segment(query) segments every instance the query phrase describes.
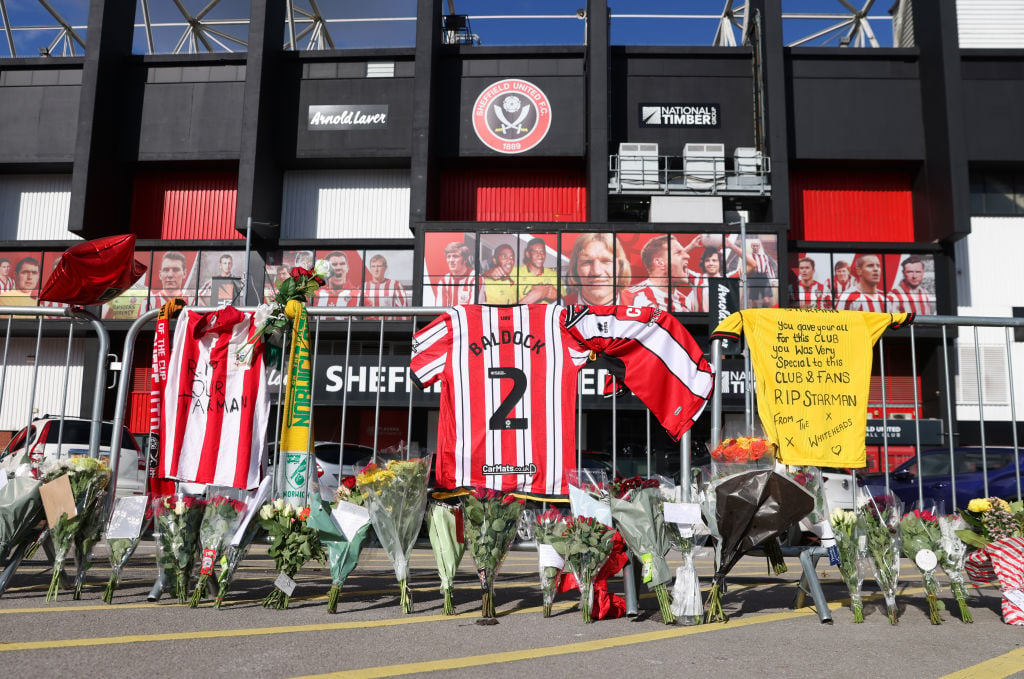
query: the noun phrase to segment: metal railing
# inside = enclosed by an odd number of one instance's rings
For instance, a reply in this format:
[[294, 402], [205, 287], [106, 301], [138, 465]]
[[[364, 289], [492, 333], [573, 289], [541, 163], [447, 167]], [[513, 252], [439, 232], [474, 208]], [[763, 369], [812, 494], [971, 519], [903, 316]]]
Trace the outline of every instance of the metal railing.
[[763, 156], [757, 159], [747, 159], [738, 166], [734, 160], [721, 157], [708, 157], [686, 158], [682, 156], [654, 155], [631, 155], [611, 154], [609, 158], [609, 189], [612, 193], [631, 194], [732, 195], [767, 196], [771, 194], [771, 163], [769, 157]]

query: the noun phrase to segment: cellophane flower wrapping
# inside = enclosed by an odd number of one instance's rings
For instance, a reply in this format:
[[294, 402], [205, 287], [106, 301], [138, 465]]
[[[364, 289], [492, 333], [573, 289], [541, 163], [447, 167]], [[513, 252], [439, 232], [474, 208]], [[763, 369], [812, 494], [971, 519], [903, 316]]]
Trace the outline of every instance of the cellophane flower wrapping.
[[671, 611], [678, 621], [686, 625], [701, 624], [704, 612], [702, 596], [694, 559], [697, 551], [706, 535], [698, 536], [693, 526], [681, 527], [674, 523], [666, 523], [666, 528], [670, 541], [680, 554], [682, 559], [682, 564], [676, 568], [675, 581], [671, 594]]
[[640, 559], [642, 566], [641, 580], [656, 594], [664, 624], [674, 624], [675, 617], [671, 610], [671, 602], [666, 584], [671, 581], [672, 572], [667, 563], [666, 556], [672, 545], [664, 522], [663, 497], [658, 487], [633, 486], [621, 497], [611, 496], [610, 503], [614, 526], [635, 556]]
[[864, 572], [859, 544], [861, 534], [858, 526], [856, 512], [837, 508], [830, 513], [830, 522], [837, 545], [839, 556], [838, 570], [849, 592], [851, 609], [853, 616], [853, 622], [861, 624], [864, 620], [863, 613], [862, 588], [864, 577]]
[[238, 567], [245, 558], [252, 543], [261, 528], [258, 520], [251, 520], [245, 528], [238, 545], [228, 544], [217, 564], [217, 594], [214, 604], [214, 608], [221, 608], [232, 583]]
[[974, 498], [968, 504], [967, 508], [961, 510], [961, 516], [970, 527], [957, 532], [961, 539], [970, 546], [980, 550], [995, 541], [1010, 537], [1024, 537], [1024, 503], [1018, 501], [1011, 503], [996, 497]]
[[940, 612], [945, 607], [938, 598], [939, 585], [936, 576], [936, 570], [943, 556], [942, 539], [941, 530], [937, 518], [931, 509], [916, 509], [903, 516], [900, 525], [901, 542], [903, 554], [913, 562], [921, 573], [925, 587], [929, 610], [930, 624], [942, 624]]
[[[109, 521], [105, 536], [108, 549], [108, 556], [111, 566], [111, 574], [104, 591], [102, 599], [106, 603], [112, 603], [114, 594], [119, 583], [120, 575], [122, 571], [140, 543], [143, 533], [148, 522], [146, 517], [141, 517], [141, 523], [138, 527], [138, 534], [131, 537], [111, 537], [109, 533], [112, 525]], [[122, 498], [126, 501], [130, 498]]]
[[566, 520], [565, 562], [567, 566], [576, 579], [580, 590], [580, 607], [583, 620], [586, 624], [592, 622], [591, 610], [593, 605], [594, 585], [595, 578], [612, 551], [613, 529], [599, 521], [589, 517], [575, 516]]
[[892, 625], [898, 624], [898, 610], [895, 597], [899, 577], [901, 554], [900, 522], [903, 512], [902, 500], [891, 494], [872, 496], [857, 508], [858, 522], [864, 538], [876, 580], [885, 600], [888, 619]]
[[175, 593], [180, 603], [187, 603], [189, 594], [189, 584], [198, 542], [198, 534], [203, 515], [203, 503], [201, 498], [179, 492], [172, 495], [158, 497], [153, 502], [155, 526], [154, 533], [158, 566], [166, 575], [169, 582], [175, 583]]
[[965, 580], [965, 561], [967, 546], [958, 535], [958, 531], [967, 529], [967, 522], [960, 515], [944, 515], [938, 517], [942, 548], [939, 560], [939, 564], [950, 580], [950, 588], [958, 603], [961, 620], [965, 623], [973, 623], [973, 618], [966, 601], [967, 595]]
[[[267, 554], [275, 560], [275, 569], [293, 581], [295, 576], [307, 561], [312, 560], [326, 564], [326, 553], [320, 540], [318, 531], [306, 523], [311, 511], [310, 507], [297, 509], [280, 497], [262, 506], [259, 512], [259, 523], [268, 534], [272, 542]], [[280, 610], [288, 608], [292, 594], [283, 590], [275, 584], [273, 590], [264, 598], [262, 605], [267, 608]]]
[[407, 460], [392, 460], [368, 465], [357, 476], [356, 485], [362, 495], [377, 537], [392, 563], [400, 588], [401, 607], [404, 613], [413, 613], [413, 602], [408, 584], [410, 555], [422, 525], [427, 501], [427, 487], [432, 456]]
[[466, 549], [474, 560], [479, 578], [482, 592], [481, 616], [490, 620], [496, 617], [494, 601], [494, 581], [516, 535], [518, 523], [523, 507], [523, 502], [512, 495], [486, 489], [475, 489], [471, 494], [463, 497]]
[[[43, 514], [43, 507], [39, 491], [40, 481], [27, 475], [12, 477], [0, 491], [0, 563], [8, 563], [13, 552], [24, 542], [28, 541], [31, 528], [36, 525]], [[0, 469], [0, 474], [6, 473]]]
[[814, 509], [814, 498], [790, 477], [767, 469], [753, 469], [712, 480], [701, 494], [701, 507], [705, 522], [716, 541], [715, 561], [716, 571], [705, 607], [707, 622], [723, 622], [727, 620], [721, 604], [726, 575], [744, 554], [755, 548], [776, 540], [778, 536]]
[[[777, 445], [761, 436], [752, 435], [735, 437], [725, 439], [711, 451], [711, 480], [712, 484], [721, 479], [737, 474], [753, 470], [774, 469], [778, 451]], [[785, 573], [787, 569], [777, 538], [772, 538], [763, 543], [770, 569], [777, 574]]]
[[[371, 525], [362, 506], [362, 495], [343, 484], [337, 490], [334, 503], [322, 501], [313, 505], [307, 523], [318, 531], [321, 543], [325, 547], [332, 580], [328, 595], [328, 613], [333, 614], [337, 612], [337, 603], [343, 586], [347, 578], [358, 564], [359, 556], [367, 541]], [[344, 513], [346, 523], [343, 525], [334, 519], [333, 513], [342, 503], [347, 505], [341, 509], [352, 509], [351, 513]]]
[[68, 517], [65, 512], [50, 528], [54, 551], [54, 566], [46, 601], [56, 600], [65, 561], [72, 547], [76, 548], [78, 563], [75, 581], [75, 598], [79, 599], [85, 572], [88, 568], [91, 549], [99, 539], [103, 525], [103, 508], [105, 493], [110, 477], [110, 469], [104, 461], [77, 455], [66, 460], [46, 460], [42, 470], [44, 481], [50, 482], [64, 475], [68, 477], [77, 513], [76, 517]]
[[463, 522], [461, 507], [451, 506], [445, 503], [431, 501], [428, 506], [427, 517], [429, 538], [439, 575], [441, 591], [444, 597], [443, 611], [444, 615], [455, 615], [453, 599], [454, 578], [465, 552], [466, 546], [464, 540], [459, 540], [460, 526]]
[[208, 584], [216, 574], [216, 566], [224, 554], [245, 513], [246, 505], [245, 500], [249, 495], [248, 491], [229, 487], [208, 486], [203, 514], [199, 530], [200, 567], [199, 574], [189, 605], [194, 608], [201, 602]]
[[839, 565], [839, 556], [837, 542], [833, 527], [830, 520], [830, 510], [825, 491], [820, 467], [811, 466], [789, 466], [788, 471], [794, 480], [798, 483], [814, 497], [815, 501], [814, 509], [800, 523], [801, 527], [811, 532], [819, 538], [821, 546], [828, 551], [830, 565]]
[[550, 617], [555, 596], [557, 592], [559, 578], [565, 566], [566, 524], [566, 517], [556, 509], [549, 509], [536, 517], [535, 533], [538, 550], [538, 566], [542, 596], [543, 616]]

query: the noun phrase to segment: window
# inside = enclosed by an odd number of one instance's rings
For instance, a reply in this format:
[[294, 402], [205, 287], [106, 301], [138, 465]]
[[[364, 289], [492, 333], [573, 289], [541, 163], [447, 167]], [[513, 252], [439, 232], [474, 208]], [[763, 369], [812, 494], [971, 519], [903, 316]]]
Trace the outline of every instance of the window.
[[1024, 214], [1024, 170], [1019, 169], [986, 168], [971, 171], [970, 186], [971, 198], [970, 202], [972, 215], [999, 216]]

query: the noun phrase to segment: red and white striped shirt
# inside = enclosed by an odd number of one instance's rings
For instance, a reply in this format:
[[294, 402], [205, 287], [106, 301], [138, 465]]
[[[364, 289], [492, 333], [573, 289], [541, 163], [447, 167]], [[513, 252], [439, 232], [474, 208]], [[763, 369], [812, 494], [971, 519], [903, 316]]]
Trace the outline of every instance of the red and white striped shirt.
[[473, 274], [455, 276], [449, 273], [443, 276], [436, 288], [437, 306], [453, 306], [473, 303], [475, 299], [477, 276]]
[[748, 256], [753, 260], [754, 266], [753, 272], [768, 274], [770, 276], [774, 276], [774, 271], [770, 257], [763, 252], [752, 253]]
[[314, 305], [318, 307], [353, 307], [359, 305], [360, 294], [359, 290], [350, 288], [338, 289], [320, 288], [316, 294]]
[[161, 418], [161, 477], [182, 481], [251, 489], [259, 484], [265, 452], [265, 440], [269, 411], [262, 343], [256, 344], [250, 365], [238, 363], [235, 353], [246, 341], [255, 327], [252, 315], [228, 306], [214, 312], [203, 314], [187, 309], [183, 310], [178, 319], [168, 366]]
[[411, 364], [413, 380], [422, 387], [441, 381], [441, 408], [438, 424], [436, 480], [440, 488], [479, 487], [544, 495], [563, 495], [568, 492], [567, 471], [575, 468], [575, 416], [578, 372], [592, 350], [618, 358], [625, 365], [625, 385], [649, 406], [671, 435], [677, 438], [687, 431], [704, 408], [713, 386], [713, 374], [696, 342], [671, 315], [652, 308], [564, 306], [536, 304], [502, 307], [475, 305], [454, 307], [415, 334]]
[[882, 312], [886, 312], [886, 295], [880, 292], [874, 293], [865, 293], [856, 288], [853, 288], [839, 295], [835, 306], [837, 310], [850, 310], [859, 311]]
[[831, 308], [832, 302], [831, 294], [824, 284], [817, 281], [812, 281], [810, 286], [806, 286], [800, 281], [796, 281], [790, 288], [792, 306], [802, 308], [819, 308], [826, 309]]
[[697, 311], [699, 306], [699, 302], [692, 290], [687, 290], [680, 287], [673, 287], [671, 295], [671, 306], [669, 302], [669, 294], [664, 288], [653, 285], [649, 279], [637, 285], [621, 290], [618, 297], [618, 303], [623, 306], [644, 307], [652, 307], [678, 313]]
[[828, 279], [825, 283], [826, 288], [834, 292], [836, 299], [840, 296], [840, 294], [854, 287], [852, 277], [846, 279], [846, 283], [842, 283], [832, 278]]
[[905, 280], [893, 287], [888, 296], [891, 311], [912, 313], [920, 315], [935, 315], [935, 304], [934, 297], [920, 288], [910, 289], [905, 284]]
[[406, 292], [400, 282], [390, 279], [385, 279], [379, 283], [369, 280], [364, 281], [362, 293], [363, 305], [371, 307], [406, 307], [408, 304]]

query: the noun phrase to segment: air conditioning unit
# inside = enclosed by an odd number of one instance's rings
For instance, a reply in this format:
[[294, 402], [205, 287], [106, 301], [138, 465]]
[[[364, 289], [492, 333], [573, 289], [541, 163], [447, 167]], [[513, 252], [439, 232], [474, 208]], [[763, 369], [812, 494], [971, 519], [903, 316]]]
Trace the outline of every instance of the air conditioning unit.
[[683, 164], [686, 187], [694, 190], [713, 191], [724, 183], [725, 173], [725, 148], [723, 143], [686, 143], [683, 149]]
[[765, 164], [763, 155], [761, 151], [752, 147], [737, 147], [734, 152], [734, 181], [730, 182], [730, 188], [754, 188], [763, 187], [766, 183]]
[[623, 189], [647, 189], [656, 190], [660, 187], [658, 143], [619, 143], [619, 175], [618, 179]]

